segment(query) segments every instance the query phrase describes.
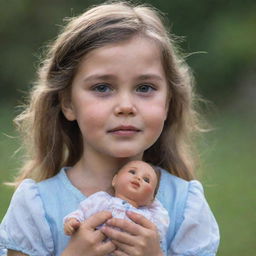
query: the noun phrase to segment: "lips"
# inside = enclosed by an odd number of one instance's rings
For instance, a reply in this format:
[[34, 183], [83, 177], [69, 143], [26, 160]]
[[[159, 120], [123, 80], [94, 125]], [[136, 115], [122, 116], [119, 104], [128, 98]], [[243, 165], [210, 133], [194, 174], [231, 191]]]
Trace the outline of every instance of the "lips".
[[118, 135], [132, 135], [137, 133], [141, 131], [139, 128], [133, 126], [127, 125], [126, 126], [122, 125], [120, 126], [118, 126], [112, 129], [108, 130], [108, 133], [110, 133]]
[[138, 188], [139, 186], [140, 188], [140, 183], [136, 181], [132, 181], [131, 184]]

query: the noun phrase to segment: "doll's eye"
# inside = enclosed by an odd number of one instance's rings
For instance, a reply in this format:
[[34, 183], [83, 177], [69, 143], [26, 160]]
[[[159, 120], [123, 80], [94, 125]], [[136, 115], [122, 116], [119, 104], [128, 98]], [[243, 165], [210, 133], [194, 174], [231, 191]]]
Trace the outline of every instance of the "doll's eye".
[[135, 170], [129, 170], [129, 173], [134, 174], [135, 174]]
[[145, 182], [150, 183], [150, 179], [146, 177], [143, 178], [143, 179]]

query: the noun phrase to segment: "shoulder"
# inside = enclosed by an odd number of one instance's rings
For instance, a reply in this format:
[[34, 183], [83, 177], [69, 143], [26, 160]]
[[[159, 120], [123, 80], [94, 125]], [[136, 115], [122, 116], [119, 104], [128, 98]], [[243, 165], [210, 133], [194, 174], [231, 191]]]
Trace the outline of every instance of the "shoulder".
[[41, 203], [40, 195], [37, 184], [34, 180], [30, 179], [26, 179], [22, 181], [22, 182], [15, 191], [12, 198], [10, 206], [15, 207], [28, 207], [31, 205], [36, 203], [35, 207], [36, 206]]
[[196, 180], [187, 181], [183, 179], [173, 175], [163, 169], [160, 169], [160, 177], [159, 188], [157, 193], [157, 197], [160, 201], [162, 203], [166, 206], [166, 205], [173, 204], [173, 202], [179, 203], [180, 201], [185, 202], [188, 196], [188, 193], [191, 192], [197, 191], [199, 196], [201, 192], [202, 196], [203, 194], [203, 188], [200, 182]]
[[178, 254], [185, 255], [216, 255], [220, 239], [219, 228], [215, 218], [212, 212], [204, 195], [203, 187], [200, 182], [196, 181], [190, 181], [189, 186], [188, 193], [184, 209], [182, 213], [182, 220], [178, 227], [176, 231], [175, 236], [170, 247], [170, 251], [175, 255]]
[[[37, 184], [33, 179], [25, 179], [19, 186], [14, 193], [9, 207], [0, 227], [0, 246], [11, 249], [23, 252], [23, 253], [31, 255], [44, 252], [46, 256], [50, 252], [52, 252], [54, 247], [50, 227], [45, 217], [45, 212]], [[37, 238], [42, 242], [37, 243]]]
[[[160, 201], [168, 211], [172, 225], [169, 226], [168, 235], [168, 243], [173, 254], [184, 255], [215, 255], [219, 241], [219, 229], [216, 221], [204, 195], [204, 190], [202, 184], [196, 180], [186, 181], [169, 173], [165, 170], [161, 169], [161, 174], [159, 190], [157, 196]], [[195, 236], [199, 239], [194, 243], [190, 241], [195, 241]]]
[[191, 183], [185, 180], [175, 176], [163, 169], [160, 169], [160, 175], [159, 188], [156, 196], [157, 198], [163, 205], [168, 211], [183, 211]]

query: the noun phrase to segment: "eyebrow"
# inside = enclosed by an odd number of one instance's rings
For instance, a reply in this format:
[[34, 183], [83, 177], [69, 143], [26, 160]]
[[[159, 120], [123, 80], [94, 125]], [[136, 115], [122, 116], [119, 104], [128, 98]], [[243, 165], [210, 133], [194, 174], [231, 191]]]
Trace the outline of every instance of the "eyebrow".
[[101, 80], [109, 80], [115, 78], [115, 76], [110, 74], [98, 75], [100, 74], [96, 74], [94, 75], [90, 75], [84, 78], [83, 81], [87, 82], [86, 81]]
[[163, 81], [163, 77], [159, 75], [155, 74], [145, 74], [138, 76], [138, 80], [147, 80], [151, 79], [161, 81]]
[[[95, 80], [112, 80], [117, 78], [118, 77], [112, 74], [92, 74], [94, 75], [90, 75], [84, 78], [83, 81], [88, 82]], [[147, 74], [143, 74], [136, 77], [136, 80], [147, 80], [154, 79], [152, 80], [162, 81], [164, 80], [162, 76], [156, 74], [152, 74], [151, 73]]]

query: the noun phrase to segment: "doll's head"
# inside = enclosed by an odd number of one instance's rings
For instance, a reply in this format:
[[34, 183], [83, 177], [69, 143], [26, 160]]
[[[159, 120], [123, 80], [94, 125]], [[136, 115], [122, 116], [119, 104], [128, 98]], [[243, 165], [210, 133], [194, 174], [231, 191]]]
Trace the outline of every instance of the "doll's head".
[[122, 167], [114, 177], [112, 181], [112, 185], [115, 191], [115, 196], [127, 201], [135, 207], [137, 208], [139, 207], [146, 206], [152, 203], [154, 199], [158, 182], [157, 174], [156, 173], [152, 166], [145, 162], [141, 161], [131, 161]]

